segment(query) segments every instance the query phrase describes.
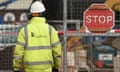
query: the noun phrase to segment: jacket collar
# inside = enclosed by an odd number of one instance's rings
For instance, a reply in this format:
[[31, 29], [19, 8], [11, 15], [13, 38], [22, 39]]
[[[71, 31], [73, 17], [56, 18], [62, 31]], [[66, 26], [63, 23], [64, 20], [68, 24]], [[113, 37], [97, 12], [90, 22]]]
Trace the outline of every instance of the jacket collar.
[[35, 24], [46, 23], [46, 21], [45, 17], [34, 17], [30, 20], [30, 24]]

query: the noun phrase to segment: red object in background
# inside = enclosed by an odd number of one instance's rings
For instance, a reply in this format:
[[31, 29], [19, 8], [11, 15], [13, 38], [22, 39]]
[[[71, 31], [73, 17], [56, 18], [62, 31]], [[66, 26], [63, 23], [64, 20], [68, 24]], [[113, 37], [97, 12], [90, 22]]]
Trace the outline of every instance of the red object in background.
[[[67, 33], [76, 33], [78, 31], [74, 30], [68, 30]], [[64, 31], [57, 31], [59, 35], [63, 35], [64, 33]], [[80, 30], [80, 33], [85, 33], [85, 30]]]
[[96, 61], [96, 64], [98, 68], [103, 68], [104, 63], [102, 62], [104, 61]]
[[92, 4], [84, 13], [84, 22], [83, 20], [84, 24], [84, 25], [90, 32], [95, 33], [104, 33], [111, 30], [113, 28], [114, 24], [114, 19], [115, 21], [114, 16], [114, 12], [109, 8], [108, 8], [106, 4]]

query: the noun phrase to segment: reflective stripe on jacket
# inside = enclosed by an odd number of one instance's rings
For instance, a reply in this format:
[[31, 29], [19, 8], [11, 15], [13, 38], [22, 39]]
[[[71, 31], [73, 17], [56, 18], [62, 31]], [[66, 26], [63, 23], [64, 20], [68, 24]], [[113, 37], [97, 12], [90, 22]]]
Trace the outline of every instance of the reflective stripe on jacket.
[[17, 41], [15, 50], [14, 55], [13, 66], [14, 64], [14, 70], [19, 70], [20, 66], [20, 63], [24, 62], [24, 67], [26, 72], [51, 72], [52, 67], [58, 68], [61, 62], [61, 44], [60, 44], [58, 36], [56, 31], [53, 27], [48, 25], [48, 24], [45, 23], [45, 18], [41, 17], [33, 17], [28, 25], [27, 25], [20, 30]]

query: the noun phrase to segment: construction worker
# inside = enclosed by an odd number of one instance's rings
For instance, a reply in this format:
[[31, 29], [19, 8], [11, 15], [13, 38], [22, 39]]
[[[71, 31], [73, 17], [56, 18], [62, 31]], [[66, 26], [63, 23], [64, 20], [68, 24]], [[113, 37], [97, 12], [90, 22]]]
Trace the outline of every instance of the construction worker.
[[49, 26], [46, 22], [46, 20], [44, 16], [42, 16], [42, 13], [46, 10], [42, 2], [40, 1], [35, 1], [35, 2], [31, 4], [30, 10], [32, 17], [29, 23], [30, 24], [28, 24], [22, 28], [21, 29], [19, 33], [15, 49], [14, 54], [13, 64], [14, 72], [19, 72], [21, 68], [24, 68], [25, 72], [52, 72], [52, 68], [55, 72], [58, 72], [58, 69], [61, 63], [61, 44], [58, 37], [56, 30], [51, 26]]

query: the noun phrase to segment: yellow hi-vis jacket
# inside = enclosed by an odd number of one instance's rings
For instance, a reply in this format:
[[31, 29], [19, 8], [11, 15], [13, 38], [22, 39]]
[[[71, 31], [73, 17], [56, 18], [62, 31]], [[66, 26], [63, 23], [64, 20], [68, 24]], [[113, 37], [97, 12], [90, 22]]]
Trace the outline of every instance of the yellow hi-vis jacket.
[[13, 64], [14, 70], [15, 71], [19, 70], [20, 68], [21, 63], [25, 64], [24, 65], [25, 72], [52, 72], [52, 67], [58, 68], [61, 63], [61, 45], [56, 31], [53, 27], [48, 25], [47, 23], [46, 25], [46, 21], [44, 17], [33, 17], [29, 23], [29, 24], [22, 28], [19, 33], [15, 49], [14, 54]]

